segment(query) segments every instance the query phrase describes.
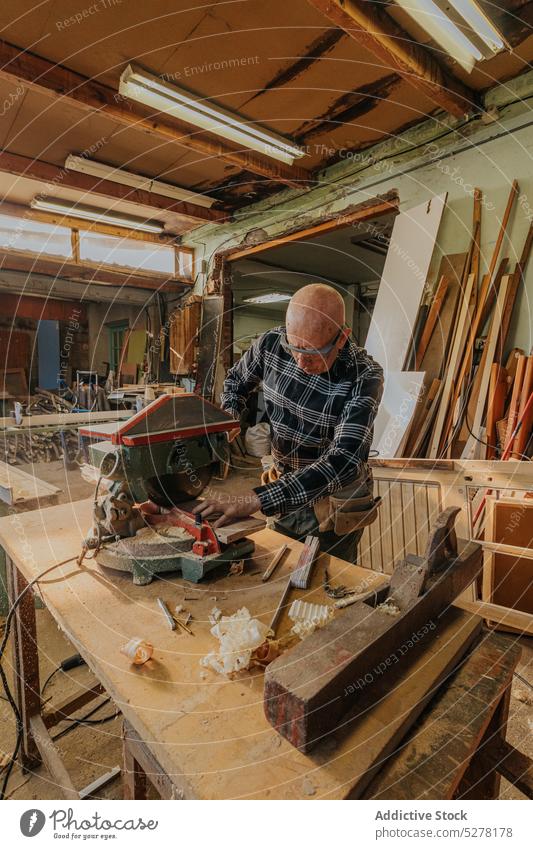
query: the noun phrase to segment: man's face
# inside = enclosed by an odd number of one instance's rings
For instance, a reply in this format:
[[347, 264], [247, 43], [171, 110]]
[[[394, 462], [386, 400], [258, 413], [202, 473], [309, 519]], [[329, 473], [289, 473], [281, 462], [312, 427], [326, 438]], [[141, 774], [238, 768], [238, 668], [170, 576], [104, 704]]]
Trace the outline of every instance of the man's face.
[[[319, 337], [315, 339], [303, 337], [292, 331], [287, 327], [287, 341], [289, 345], [297, 348], [306, 349], [305, 353], [298, 351], [290, 351], [299, 368], [306, 373], [311, 375], [325, 373], [333, 366], [339, 352], [346, 342], [347, 335], [345, 329], [337, 330], [331, 338], [325, 339]], [[317, 351], [329, 345], [332, 341], [336, 342], [328, 353], [317, 353]]]

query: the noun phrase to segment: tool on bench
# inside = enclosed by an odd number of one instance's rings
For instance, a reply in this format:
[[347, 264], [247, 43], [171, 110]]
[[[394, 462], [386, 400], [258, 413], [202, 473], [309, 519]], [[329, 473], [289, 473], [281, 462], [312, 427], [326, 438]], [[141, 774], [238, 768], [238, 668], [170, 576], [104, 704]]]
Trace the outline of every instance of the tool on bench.
[[288, 548], [288, 547], [285, 543], [274, 556], [271, 561], [269, 565], [263, 574], [261, 579], [263, 583], [268, 580], [272, 575], [274, 571], [280, 562]]
[[177, 626], [174, 618], [170, 612], [166, 604], [162, 599], [158, 597], [157, 602], [171, 630], [175, 631]]
[[430, 634], [438, 632], [439, 618], [459, 594], [474, 581], [482, 568], [482, 549], [478, 543], [457, 540], [454, 528], [455, 517], [461, 509], [454, 507], [442, 512], [431, 531], [424, 558], [410, 554], [396, 565], [388, 585], [366, 600], [357, 602], [347, 607], [321, 629], [316, 631], [268, 666], [265, 674], [264, 707], [268, 721], [297, 748], [307, 751], [337, 727], [344, 714], [353, 707], [361, 691], [352, 684], [368, 677], [369, 687], [379, 675], [374, 670], [388, 668], [392, 661], [406, 664], [401, 647], [414, 636], [413, 645], [431, 639]]
[[[94, 550], [96, 562], [101, 566], [132, 573], [134, 584], [150, 584], [155, 574], [180, 570], [186, 580], [197, 582], [218, 566], [242, 559], [254, 551], [254, 543], [246, 537], [246, 533], [264, 526], [264, 522], [252, 519], [214, 530], [211, 524], [192, 512], [196, 499], [208, 484], [214, 468], [228, 456], [228, 432], [239, 426], [234, 419], [199, 396], [193, 394], [163, 395], [124, 422], [80, 428], [80, 435], [85, 442], [90, 441], [89, 454], [93, 465], [100, 469], [100, 477], [111, 480], [110, 491], [100, 498], [95, 492], [94, 525], [85, 542], [86, 549]], [[152, 502], [149, 514], [140, 510], [138, 504]]]
[[297, 565], [291, 573], [290, 578], [291, 586], [301, 589], [308, 589], [313, 567], [319, 553], [320, 540], [317, 536], [307, 535], [303, 549], [300, 554]]

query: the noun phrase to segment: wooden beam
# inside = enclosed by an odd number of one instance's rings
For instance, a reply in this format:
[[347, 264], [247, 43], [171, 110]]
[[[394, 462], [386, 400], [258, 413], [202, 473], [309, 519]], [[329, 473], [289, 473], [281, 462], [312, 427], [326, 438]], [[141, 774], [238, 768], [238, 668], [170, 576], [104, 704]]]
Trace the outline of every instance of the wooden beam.
[[41, 717], [38, 713], [30, 718], [30, 725], [31, 733], [42, 759], [50, 774], [54, 785], [54, 794], [59, 798], [68, 800], [73, 799], [79, 799], [79, 795], [73, 784], [69, 774], [66, 769], [60, 756], [59, 752], [50, 735]]
[[[178, 143], [181, 147], [195, 150], [209, 158], [217, 158], [276, 182], [296, 186], [307, 185], [311, 175], [305, 169], [270, 160], [252, 152], [241, 152], [210, 136], [172, 119], [166, 120], [147, 108], [131, 102], [111, 88], [6, 42], [0, 42], [0, 77], [22, 85], [56, 99], [65, 98], [69, 103], [91, 114], [98, 113], [124, 126], [147, 133], [152, 137], [158, 137]], [[199, 208], [204, 220], [214, 220], [207, 217], [215, 211], [211, 209]]]
[[[209, 222], [227, 220], [228, 213], [220, 210], [198, 206], [187, 202], [174, 200], [155, 193], [74, 171], [49, 163], [2, 150], [0, 154], [0, 171], [9, 174], [45, 183], [46, 196], [52, 196], [57, 188], [73, 189], [88, 194], [93, 194], [117, 201], [122, 201], [153, 208], [157, 212], [167, 212], [196, 221]], [[3, 74], [0, 69], [0, 79]]]
[[412, 86], [420, 91], [438, 106], [457, 117], [462, 117], [477, 107], [477, 95], [442, 67], [433, 57], [427, 49], [417, 43], [389, 16], [378, 8], [378, 4], [355, 0], [307, 0], [310, 4], [343, 30], [353, 39], [383, 62], [384, 67], [396, 72]]
[[94, 267], [87, 265], [78, 265], [73, 262], [51, 259], [10, 251], [0, 251], [0, 270], [21, 271], [45, 275], [55, 278], [80, 280], [107, 286], [136, 288], [159, 291], [163, 293], [181, 293], [192, 285], [189, 281], [178, 280], [154, 274], [150, 276], [135, 272], [108, 270], [101, 267]]
[[46, 300], [29, 296], [2, 292], [0, 290], [0, 313], [6, 316], [15, 316], [19, 318], [30, 318], [37, 321], [44, 320], [58, 320], [67, 322], [72, 318], [73, 310], [77, 311], [76, 318], [80, 325], [87, 324], [87, 311], [85, 306], [75, 301], [59, 300], [50, 295]]
[[342, 214], [314, 226], [294, 231], [283, 236], [266, 241], [253, 246], [243, 248], [239, 247], [226, 253], [224, 258], [230, 261], [235, 261], [265, 250], [292, 242], [309, 238], [349, 226], [364, 220], [392, 213], [397, 214], [398, 210], [398, 202], [393, 200], [378, 200], [368, 204], [364, 204], [359, 208], [350, 213]]
[[23, 219], [40, 222], [52, 225], [70, 228], [74, 231], [93, 232], [120, 238], [133, 239], [149, 243], [176, 247], [176, 236], [164, 234], [147, 233], [121, 226], [94, 221], [84, 221], [73, 216], [43, 211], [19, 204], [2, 201], [1, 206], [1, 214]]

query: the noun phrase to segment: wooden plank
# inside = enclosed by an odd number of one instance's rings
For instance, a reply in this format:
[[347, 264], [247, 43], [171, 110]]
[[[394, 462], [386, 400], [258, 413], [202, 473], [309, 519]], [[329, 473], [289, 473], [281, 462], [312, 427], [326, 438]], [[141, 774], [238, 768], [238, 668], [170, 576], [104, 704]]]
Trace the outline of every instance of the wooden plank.
[[393, 560], [388, 566], [388, 571], [391, 575], [395, 563], [406, 555], [403, 521], [402, 483], [396, 482], [391, 484], [389, 491], [390, 495], [390, 508], [392, 520], [391, 526], [393, 545]]
[[[453, 335], [457, 310], [463, 288], [463, 279], [467, 269], [467, 253], [443, 255], [438, 272], [438, 278], [445, 276], [449, 281], [448, 293], [421, 365], [421, 369], [425, 374], [424, 385], [427, 397], [434, 380], [443, 377]], [[423, 425], [426, 414], [424, 405], [420, 405], [414, 414], [404, 452], [405, 456], [416, 456], [413, 446]]]
[[390, 495], [390, 488], [388, 482], [376, 480], [377, 493], [382, 499], [380, 508], [378, 514], [380, 517], [380, 530], [382, 549], [382, 557], [380, 570], [388, 574], [392, 574], [392, 568], [394, 560], [394, 554], [391, 525], [392, 526]]
[[10, 506], [21, 506], [33, 501], [47, 506], [57, 502], [59, 492], [61, 491], [58, 487], [41, 480], [35, 476], [27, 473], [15, 466], [0, 461], [0, 498]]
[[[433, 578], [427, 590], [419, 597], [414, 590], [396, 617], [362, 602], [343, 609], [342, 615], [332, 620], [269, 665], [265, 673], [264, 707], [267, 718], [280, 734], [301, 751], [308, 752], [334, 729], [347, 711], [353, 708], [359, 694], [357, 690], [350, 691], [348, 687], [387, 660], [412, 633], [437, 617], [475, 578], [482, 567], [481, 546], [461, 541], [458, 556]], [[398, 571], [402, 572], [402, 594], [406, 592], [408, 583], [415, 583], [419, 576], [412, 566], [407, 579], [402, 570], [408, 563], [404, 561], [396, 567], [391, 580], [391, 596]]]
[[513, 449], [511, 456], [516, 459], [524, 459], [523, 454], [525, 450], [531, 434], [531, 429], [533, 422], [533, 408], [530, 408], [530, 412], [524, 417], [527, 402], [533, 390], [533, 356], [529, 356], [525, 368], [517, 418], [522, 418], [523, 420], [521, 428], [513, 443]]
[[442, 391], [436, 420], [428, 456], [436, 459], [440, 449], [445, 420], [448, 411], [456, 376], [457, 367], [460, 360], [465, 342], [465, 335], [468, 326], [471, 294], [474, 283], [474, 275], [470, 274], [464, 292], [449, 359], [446, 368], [446, 375]]
[[427, 493], [428, 487], [424, 484], [414, 484], [414, 507], [416, 527], [416, 554], [422, 556], [426, 549], [430, 529], [429, 518], [429, 510]]
[[487, 272], [484, 276], [478, 298], [477, 307], [462, 363], [456, 382], [454, 394], [450, 408], [454, 409], [458, 399], [462, 393], [464, 380], [471, 366], [473, 352], [476, 339], [483, 326], [486, 316], [487, 302], [494, 293], [499, 275], [504, 273], [507, 260], [502, 260], [498, 273], [495, 278], [494, 276], [503, 240], [512, 210], [517, 197], [519, 188], [516, 179], [511, 187], [506, 206]]
[[[365, 348], [378, 363], [386, 364], [388, 372], [402, 372], [410, 344], [446, 200], [446, 193], [432, 197], [413, 208], [401, 212], [395, 219], [391, 236], [391, 244], [395, 247], [387, 253], [378, 294], [365, 343]], [[402, 256], [402, 250], [408, 250], [410, 262], [406, 263]]]
[[405, 552], [410, 553], [417, 554], [417, 534], [416, 529], [414, 484], [410, 483], [403, 483], [402, 488], [403, 516], [403, 523], [405, 539]]
[[84, 424], [91, 424], [112, 421], [122, 421], [130, 417], [133, 412], [130, 410], [119, 410], [115, 411], [96, 411], [75, 413], [43, 414], [38, 414], [30, 416], [23, 416], [20, 426], [16, 424], [14, 417], [6, 417], [0, 418], [0, 428], [7, 428], [21, 430], [31, 429], [33, 427], [45, 427], [49, 426], [53, 428], [70, 427], [69, 428]]
[[[404, 664], [394, 662], [383, 672], [375, 674], [376, 682], [371, 686], [361, 685], [363, 690], [360, 708], [344, 720], [342, 728], [311, 753], [312, 763], [322, 763], [327, 757], [339, 782], [339, 789], [344, 798], [360, 798], [375, 774], [379, 775], [387, 758], [406, 734], [428, 702], [439, 690], [439, 686], [455, 668], [478, 637], [480, 630], [480, 619], [460, 613], [452, 608], [444, 616], [437, 630], [422, 638], [422, 646], [406, 648], [402, 646]], [[321, 798], [336, 798], [332, 793]]]
[[493, 361], [499, 336], [500, 325], [503, 309], [506, 299], [510, 279], [510, 275], [505, 275], [502, 279], [494, 313], [485, 345], [482, 361], [479, 366], [480, 370], [484, 366], [480, 379], [479, 392], [474, 418], [470, 426], [472, 432], [462, 453], [463, 458], [473, 457], [477, 442], [476, 435], [480, 433], [481, 424], [486, 403], [490, 376], [490, 365]]
[[38, 748], [44, 764], [47, 768], [51, 776], [54, 787], [54, 792], [58, 798], [65, 799], [79, 799], [79, 795], [73, 784], [69, 774], [64, 766], [58, 751], [40, 715], [35, 715], [30, 718], [30, 723], [32, 735]]
[[434, 331], [439, 314], [444, 304], [449, 287], [450, 281], [443, 275], [440, 279], [437, 289], [431, 301], [431, 305], [427, 316], [422, 334], [417, 348], [415, 362], [415, 370], [422, 370], [421, 365], [424, 357], [431, 337]]
[[498, 438], [497, 429], [496, 424], [504, 415], [508, 384], [508, 375], [506, 369], [498, 363], [494, 362], [491, 367], [487, 409], [486, 436], [487, 445], [486, 456], [488, 460], [494, 459], [496, 455]]
[[533, 615], [516, 610], [500, 605], [483, 601], [471, 601], [460, 598], [454, 602], [456, 606], [464, 610], [483, 617], [489, 621], [493, 621], [502, 626], [509, 626], [513, 629], [517, 630], [522, 634], [533, 635]]
[[520, 405], [524, 379], [526, 368], [528, 358], [522, 355], [519, 355], [517, 364], [515, 380], [514, 380], [507, 418], [507, 425], [504, 440], [504, 446], [508, 445], [517, 423]]
[[452, 799], [480, 743], [501, 698], [509, 686], [520, 655], [520, 648], [504, 635], [492, 634], [486, 636], [458, 669], [448, 686], [437, 693], [427, 714], [421, 718], [414, 730], [416, 742], [414, 748], [404, 747], [385, 766], [365, 793], [365, 798], [378, 799], [411, 800]]
[[425, 48], [414, 41], [393, 19], [374, 4], [365, 3], [361, 0], [346, 0], [335, 2], [328, 0], [308, 0], [311, 4], [336, 25], [345, 30], [346, 34], [367, 50], [374, 54], [385, 67], [396, 72], [410, 85], [419, 90], [434, 103], [457, 117], [464, 118], [465, 114], [471, 111], [476, 101], [476, 94], [461, 82], [427, 53]]
[[[426, 406], [425, 416], [420, 423], [419, 429], [416, 438], [409, 451], [414, 457], [418, 457], [422, 452], [427, 438], [432, 428], [434, 420], [438, 410], [443, 386], [442, 381], [435, 379], [432, 384], [428, 396], [429, 408]], [[410, 429], [414, 432], [414, 427]], [[431, 401], [429, 395], [432, 395]]]

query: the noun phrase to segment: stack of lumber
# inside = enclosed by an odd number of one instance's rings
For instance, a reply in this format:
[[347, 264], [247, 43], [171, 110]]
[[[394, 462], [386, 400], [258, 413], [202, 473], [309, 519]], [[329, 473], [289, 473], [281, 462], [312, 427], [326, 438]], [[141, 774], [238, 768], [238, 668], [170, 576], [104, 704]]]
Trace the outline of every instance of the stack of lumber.
[[424, 312], [423, 326], [418, 328], [414, 359], [416, 369], [425, 373], [424, 389], [400, 450], [403, 456], [476, 459], [527, 459], [531, 453], [529, 446], [533, 421], [533, 357], [516, 348], [505, 356], [513, 310], [530, 254], [533, 237], [533, 223], [529, 228], [524, 243], [517, 252], [520, 258], [513, 268], [509, 268], [509, 258], [501, 255], [509, 223], [518, 195], [518, 184], [514, 180], [502, 217], [486, 273], [479, 284], [482, 195], [480, 189], [475, 189], [472, 234], [468, 253], [443, 257], [430, 305]]

